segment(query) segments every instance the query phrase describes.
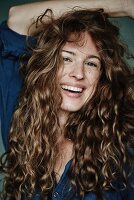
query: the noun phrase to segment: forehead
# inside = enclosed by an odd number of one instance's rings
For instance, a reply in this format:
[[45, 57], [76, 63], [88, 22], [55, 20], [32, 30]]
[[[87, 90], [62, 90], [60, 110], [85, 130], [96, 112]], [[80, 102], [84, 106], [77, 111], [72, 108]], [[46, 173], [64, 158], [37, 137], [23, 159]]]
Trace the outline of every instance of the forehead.
[[87, 32], [85, 32], [80, 35], [80, 39], [78, 41], [77, 39], [77, 35], [76, 35], [72, 33], [69, 38], [69, 42], [66, 42], [64, 46], [63, 47], [64, 50], [66, 50], [70, 49], [74, 51], [78, 51], [85, 54], [89, 55], [92, 54], [90, 55], [95, 55], [99, 57], [100, 57], [98, 51], [94, 42], [92, 39], [91, 35]]

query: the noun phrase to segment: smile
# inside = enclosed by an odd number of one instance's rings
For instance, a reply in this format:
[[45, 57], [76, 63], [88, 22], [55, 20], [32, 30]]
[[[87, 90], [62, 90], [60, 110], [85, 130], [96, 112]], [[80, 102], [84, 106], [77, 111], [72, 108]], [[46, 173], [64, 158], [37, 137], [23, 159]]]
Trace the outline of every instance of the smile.
[[76, 93], [82, 93], [83, 89], [83, 88], [71, 86], [65, 85], [63, 85], [61, 86], [63, 90], [65, 90]]

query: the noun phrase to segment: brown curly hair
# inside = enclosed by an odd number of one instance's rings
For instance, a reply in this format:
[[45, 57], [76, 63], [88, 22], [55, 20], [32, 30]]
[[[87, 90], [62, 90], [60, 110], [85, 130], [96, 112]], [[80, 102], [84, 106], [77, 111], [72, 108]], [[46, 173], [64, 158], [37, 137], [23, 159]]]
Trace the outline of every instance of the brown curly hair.
[[112, 183], [120, 178], [126, 188], [127, 181], [127, 173], [125, 169], [126, 164], [131, 166], [132, 158], [128, 150], [132, 139], [130, 134], [134, 128], [134, 112], [131, 94], [127, 95], [128, 88], [126, 83], [132, 72], [124, 60], [126, 50], [119, 40], [119, 29], [109, 21], [108, 16], [102, 9], [97, 10], [77, 9], [76, 8], [56, 19], [54, 17], [51, 10], [47, 10], [43, 15], [39, 17], [36, 24], [38, 28], [32, 34], [35, 38], [36, 44], [32, 49], [32, 55], [29, 60], [27, 65], [23, 66], [23, 71], [25, 75], [23, 88], [17, 108], [13, 116], [12, 124], [10, 132], [9, 149], [3, 164], [6, 175], [5, 178], [5, 188], [4, 199], [20, 199], [23, 192], [27, 198], [31, 198], [37, 188], [40, 190], [41, 199], [49, 199], [48, 194], [53, 189], [56, 179], [54, 168], [59, 149], [58, 146], [61, 133], [58, 116], [62, 99], [59, 90], [57, 79], [57, 74], [61, 61], [60, 56], [60, 52], [64, 44], [68, 41], [71, 33], [77, 35], [76, 41], [80, 39], [81, 33], [88, 32], [91, 36], [101, 57], [101, 75], [94, 93], [91, 99], [78, 111], [70, 114], [65, 125], [64, 137], [71, 139], [74, 145], [74, 156], [68, 174], [73, 189], [83, 198], [84, 194], [91, 191], [96, 193], [98, 198], [102, 199], [101, 191], [112, 189], [113, 187]]

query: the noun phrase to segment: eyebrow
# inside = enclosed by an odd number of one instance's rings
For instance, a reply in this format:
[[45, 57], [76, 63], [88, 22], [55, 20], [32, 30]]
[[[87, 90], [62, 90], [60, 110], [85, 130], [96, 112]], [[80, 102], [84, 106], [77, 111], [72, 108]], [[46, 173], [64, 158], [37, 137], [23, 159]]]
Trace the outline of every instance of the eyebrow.
[[[89, 55], [89, 56], [86, 57], [89, 58], [95, 58], [99, 60], [101, 63], [101, 59], [97, 56], [93, 55]], [[76, 54], [74, 52], [66, 50], [62, 50], [62, 52], [65, 52], [75, 56]]]

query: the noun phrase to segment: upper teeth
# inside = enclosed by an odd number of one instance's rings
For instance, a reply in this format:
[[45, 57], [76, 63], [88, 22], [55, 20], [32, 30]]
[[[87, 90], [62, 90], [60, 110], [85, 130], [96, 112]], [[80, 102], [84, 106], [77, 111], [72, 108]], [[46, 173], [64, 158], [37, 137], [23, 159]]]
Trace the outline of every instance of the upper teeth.
[[62, 88], [65, 89], [78, 92], [82, 92], [82, 88], [75, 87], [66, 85], [62, 85]]

